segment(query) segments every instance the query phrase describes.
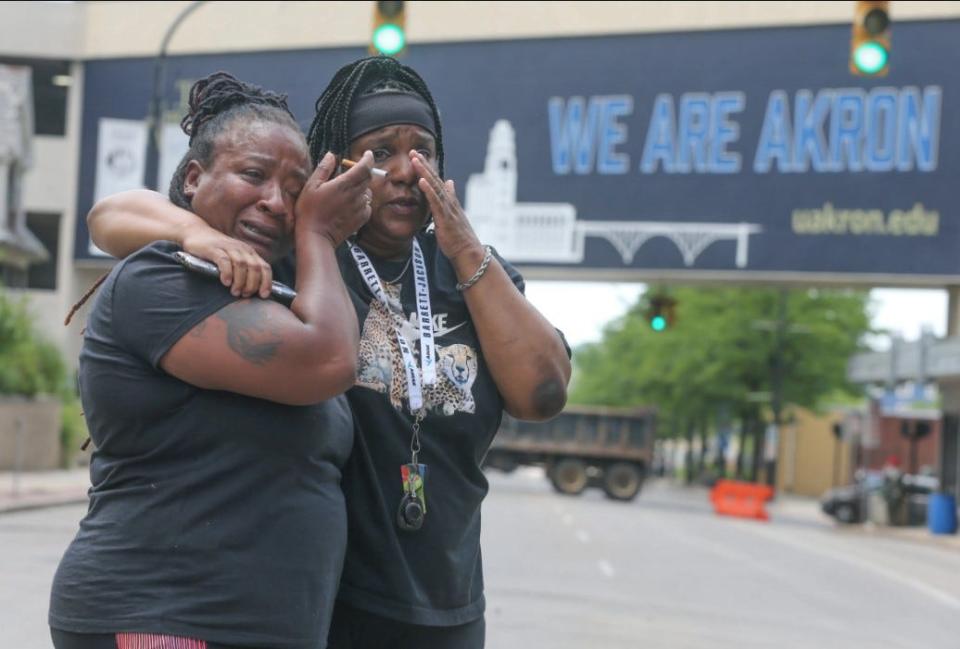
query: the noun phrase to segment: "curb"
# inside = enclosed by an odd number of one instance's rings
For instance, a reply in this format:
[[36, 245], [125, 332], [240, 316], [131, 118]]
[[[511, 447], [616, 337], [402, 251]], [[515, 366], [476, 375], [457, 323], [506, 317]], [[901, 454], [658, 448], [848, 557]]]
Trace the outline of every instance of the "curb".
[[86, 490], [81, 493], [38, 494], [16, 497], [12, 497], [8, 499], [0, 499], [0, 516], [8, 513], [28, 511], [69, 505], [80, 504], [88, 502], [88, 496]]
[[879, 538], [886, 538], [925, 544], [929, 544], [960, 550], [960, 537], [956, 534], [934, 534], [925, 526], [899, 527], [888, 527], [867, 523], [852, 526], [852, 533]]

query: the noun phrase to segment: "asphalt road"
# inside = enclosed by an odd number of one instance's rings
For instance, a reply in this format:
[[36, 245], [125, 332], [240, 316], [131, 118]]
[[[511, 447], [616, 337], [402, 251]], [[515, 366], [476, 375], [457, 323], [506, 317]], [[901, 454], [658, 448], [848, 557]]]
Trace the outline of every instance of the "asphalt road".
[[960, 646], [960, 553], [951, 548], [867, 535], [851, 529], [840, 529], [817, 514], [777, 519], [770, 523], [714, 516], [703, 491], [680, 489], [656, 482], [649, 484], [634, 503], [607, 501], [598, 490], [574, 498], [554, 494], [540, 473], [525, 469], [508, 476], [490, 474], [492, 488], [483, 514], [489, 649], [659, 649], [955, 649]]
[[[960, 646], [960, 550], [843, 530], [815, 517], [776, 518], [771, 524], [713, 516], [703, 493], [651, 482], [635, 502], [624, 504], [606, 500], [597, 490], [574, 498], [554, 494], [538, 470], [523, 469], [511, 475], [491, 473], [491, 492], [484, 510], [484, 558], [486, 569], [488, 649], [841, 649], [954, 649]], [[52, 575], [85, 507], [71, 506], [0, 515], [0, 649], [49, 649], [46, 621], [47, 599]]]

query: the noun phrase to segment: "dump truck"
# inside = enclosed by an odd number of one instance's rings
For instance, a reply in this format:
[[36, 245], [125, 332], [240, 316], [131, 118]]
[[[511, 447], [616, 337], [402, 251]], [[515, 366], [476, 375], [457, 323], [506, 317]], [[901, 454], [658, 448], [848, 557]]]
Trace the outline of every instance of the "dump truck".
[[562, 494], [577, 495], [589, 487], [600, 487], [609, 498], [621, 501], [632, 501], [637, 495], [652, 464], [656, 417], [653, 408], [619, 408], [595, 406], [568, 406], [561, 414], [547, 422], [522, 422], [505, 414], [500, 428], [484, 461], [484, 466], [509, 472], [520, 466], [543, 466], [553, 488]]

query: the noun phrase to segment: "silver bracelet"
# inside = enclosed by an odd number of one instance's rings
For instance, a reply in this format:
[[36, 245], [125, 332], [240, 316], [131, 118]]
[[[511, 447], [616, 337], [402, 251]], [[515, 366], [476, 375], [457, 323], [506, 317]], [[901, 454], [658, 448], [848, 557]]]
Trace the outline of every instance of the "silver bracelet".
[[484, 274], [492, 258], [492, 250], [489, 245], [485, 245], [485, 254], [479, 267], [475, 273], [467, 280], [461, 283], [457, 283], [456, 288], [459, 291], [464, 291], [474, 285]]

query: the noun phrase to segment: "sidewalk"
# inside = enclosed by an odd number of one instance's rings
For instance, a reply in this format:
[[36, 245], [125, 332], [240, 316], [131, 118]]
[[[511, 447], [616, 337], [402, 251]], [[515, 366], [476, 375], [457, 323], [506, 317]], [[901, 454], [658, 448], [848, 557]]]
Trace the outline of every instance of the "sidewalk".
[[87, 502], [87, 491], [90, 485], [88, 467], [50, 471], [38, 471], [20, 472], [0, 471], [0, 515], [7, 512], [32, 509], [67, 504]]
[[843, 524], [821, 512], [819, 499], [781, 493], [766, 507], [773, 523], [781, 522], [798, 524], [817, 525], [833, 528], [839, 533], [850, 534], [859, 534], [877, 537], [881, 537], [934, 545], [960, 552], [960, 535], [956, 534], [948, 535], [932, 534], [926, 526], [897, 527], [877, 525], [869, 522], [860, 524]]

